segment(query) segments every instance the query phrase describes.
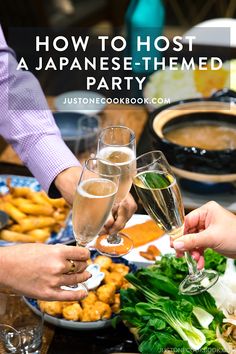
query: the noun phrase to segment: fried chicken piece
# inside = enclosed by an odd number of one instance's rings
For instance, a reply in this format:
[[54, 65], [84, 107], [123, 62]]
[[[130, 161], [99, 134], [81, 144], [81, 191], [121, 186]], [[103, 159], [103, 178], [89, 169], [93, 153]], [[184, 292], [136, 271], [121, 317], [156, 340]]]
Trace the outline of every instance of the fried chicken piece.
[[116, 289], [115, 285], [113, 284], [107, 284], [100, 286], [97, 290], [97, 294], [98, 300], [99, 300], [105, 303], [109, 304], [113, 302], [114, 301], [114, 297]]
[[109, 274], [107, 274], [105, 281], [106, 284], [111, 284], [115, 285], [116, 289], [120, 289], [121, 285], [122, 287], [124, 277], [123, 276], [123, 275], [117, 272], [112, 272]]
[[67, 307], [74, 304], [79, 303], [76, 301], [61, 301], [62, 310], [66, 307]]
[[61, 302], [57, 301], [38, 301], [38, 304], [42, 312], [44, 312], [52, 316], [57, 316], [57, 317], [62, 315], [62, 307]]
[[79, 303], [75, 303], [73, 304], [63, 308], [62, 312], [63, 316], [66, 320], [77, 321], [79, 321], [82, 317], [83, 311]]
[[105, 279], [107, 278], [105, 277], [111, 273], [107, 270], [108, 269], [102, 268], [99, 270], [104, 273], [104, 282], [106, 283]]
[[110, 271], [113, 272], [117, 272], [121, 274], [123, 276], [125, 276], [129, 271], [129, 267], [124, 264], [120, 263], [112, 263], [110, 267]]
[[85, 298], [80, 301], [82, 305], [83, 308], [85, 308], [85, 307], [93, 305], [98, 299], [96, 294], [94, 293], [96, 292], [90, 291], [89, 292], [86, 298]]
[[111, 317], [112, 313], [111, 307], [107, 304], [103, 302], [99, 301], [96, 301], [93, 308], [97, 313], [98, 311], [101, 320], [108, 319]]
[[81, 321], [85, 322], [86, 321], [90, 321], [88, 322], [95, 321], [96, 321], [110, 318], [112, 314], [112, 311], [109, 305], [105, 303], [100, 301], [96, 301], [93, 305], [87, 306], [87, 307], [83, 309], [83, 312]]
[[110, 258], [106, 256], [102, 256], [100, 255], [95, 258], [94, 263], [100, 265], [100, 268], [109, 269], [110, 265], [111, 267], [112, 262], [111, 258]]
[[111, 307], [112, 312], [116, 314], [117, 313], [120, 311], [120, 295], [118, 292], [116, 295], [115, 293], [114, 302]]
[[82, 314], [81, 321], [84, 322], [98, 321], [100, 318], [100, 313], [96, 310], [94, 308], [94, 303], [93, 305], [89, 305], [84, 308]]

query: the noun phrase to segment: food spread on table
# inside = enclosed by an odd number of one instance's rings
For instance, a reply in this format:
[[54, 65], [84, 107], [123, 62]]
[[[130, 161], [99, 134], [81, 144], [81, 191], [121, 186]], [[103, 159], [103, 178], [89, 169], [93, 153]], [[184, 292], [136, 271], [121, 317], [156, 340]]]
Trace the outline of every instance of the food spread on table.
[[49, 315], [59, 317], [69, 321], [92, 322], [100, 320], [109, 320], [113, 315], [118, 313], [120, 309], [120, 289], [124, 289], [130, 286], [129, 282], [125, 279], [125, 275], [130, 271], [129, 266], [123, 263], [114, 263], [111, 258], [106, 256], [99, 255], [89, 262], [100, 266], [100, 271], [104, 273], [104, 278], [100, 285], [95, 289], [89, 292], [87, 297], [82, 300], [70, 302], [50, 301], [38, 301], [39, 309]]
[[[103, 353], [128, 352], [132, 333], [137, 351], [142, 354], [191, 354], [236, 353], [236, 262], [209, 249], [204, 251], [205, 269], [198, 270], [191, 251], [182, 251], [185, 257], [179, 258], [170, 247], [170, 243], [182, 236], [186, 225], [184, 209], [192, 208], [205, 190], [207, 202], [211, 190], [218, 190], [225, 199], [230, 193], [235, 196], [236, 150], [235, 108], [236, 80], [235, 34], [235, 1], [205, 1], [198, 7], [197, 1], [171, 1], [151, 0], [130, 0], [130, 6], [118, 6], [119, 2], [93, 1], [53, 0], [46, 7], [35, 4], [33, 13], [30, 6], [16, 7], [22, 27], [27, 27], [24, 19], [32, 18], [29, 33], [19, 27], [15, 36], [9, 35], [19, 61], [18, 66], [0, 30], [1, 42], [1, 57], [2, 109], [1, 135], [14, 148], [34, 176], [44, 183], [74, 164], [75, 159], [65, 147], [63, 139], [81, 163], [89, 155], [91, 164], [85, 162], [70, 217], [70, 207], [63, 198], [50, 199], [35, 179], [25, 177], [10, 175], [0, 175], [0, 211], [7, 219], [0, 218], [0, 246], [7, 246], [17, 242], [72, 243], [77, 246], [60, 247], [64, 251], [79, 252], [78, 245], [88, 248], [92, 253], [86, 269], [92, 276], [82, 284], [88, 292], [86, 298], [76, 301], [45, 301], [24, 297], [25, 303], [40, 320], [40, 330], [28, 325], [27, 320], [0, 323], [0, 352], [29, 352], [30, 344], [35, 345], [34, 352], [67, 353]], [[40, 298], [55, 299], [53, 294], [69, 297], [77, 289], [77, 284], [65, 286], [61, 279], [67, 279], [66, 285], [76, 279], [76, 255], [69, 255], [59, 259], [65, 263], [60, 268], [42, 267], [41, 282], [36, 268], [25, 259], [21, 265], [16, 262], [17, 273], [12, 272], [11, 261], [6, 263], [7, 277], [4, 272], [1, 282], [15, 286], [15, 291]], [[129, 215], [129, 205], [121, 205], [130, 191], [132, 181], [140, 202], [149, 215], [148, 222], [137, 214], [120, 234], [101, 235], [102, 245], [100, 249], [97, 235], [103, 227], [107, 228], [108, 215], [112, 215], [116, 226]], [[50, 98], [52, 108], [63, 112], [54, 112], [54, 117], [62, 136], [62, 140], [49, 112], [41, 117], [45, 104], [43, 90], [46, 95], [58, 91], [59, 96]], [[38, 334], [42, 332], [44, 321], [68, 330], [52, 333], [46, 334], [35, 344]], [[3, 5], [3, 31], [9, 33], [8, 23], [15, 11], [13, 6]], [[92, 27], [72, 36], [78, 18]], [[36, 13], [50, 26], [50, 30], [33, 30], [38, 21]], [[90, 331], [85, 340], [69, 333], [69, 329]], [[8, 315], [6, 299], [0, 293], [0, 313]], [[207, 25], [219, 25], [220, 33], [208, 34]], [[28, 71], [32, 70], [42, 84], [42, 93], [37, 82]], [[146, 152], [147, 148], [159, 150], [150, 152], [145, 158], [136, 155]], [[121, 27], [118, 36], [113, 28], [118, 19]], [[105, 18], [112, 30], [103, 29], [101, 23]], [[42, 286], [30, 286], [37, 275]], [[90, 246], [113, 257], [98, 255]], [[7, 147], [3, 161], [10, 163]], [[156, 110], [156, 116], [147, 114], [145, 107], [150, 111]], [[186, 191], [183, 199], [177, 183]], [[20, 308], [13, 312], [17, 315], [26, 313]], [[14, 167], [7, 166], [7, 173], [14, 173]], [[102, 127], [108, 134], [102, 139]], [[42, 173], [46, 164], [50, 173]], [[42, 158], [48, 153], [49, 164]], [[124, 133], [129, 125], [134, 131]], [[20, 253], [21, 246], [11, 248]], [[9, 88], [4, 96], [4, 83]], [[211, 16], [213, 21], [202, 22]], [[189, 231], [197, 231], [190, 224]], [[179, 246], [186, 246], [179, 238]], [[20, 287], [14, 276], [22, 282]], [[121, 185], [125, 192], [120, 196]], [[34, 66], [37, 56], [39, 66]], [[91, 92], [91, 85], [98, 92]], [[65, 264], [71, 268], [65, 272]], [[199, 26], [204, 30], [200, 36]]]
[[9, 215], [10, 219], [9, 225], [0, 231], [0, 239], [11, 242], [45, 242], [50, 237], [52, 232], [58, 232], [64, 225], [69, 211], [69, 207], [63, 198], [55, 199], [49, 198], [44, 191], [35, 191], [28, 187], [16, 187], [11, 186], [11, 179], [9, 178], [7, 182], [9, 193], [0, 194], [0, 210], [4, 211]]
[[178, 259], [173, 255], [165, 255], [152, 266], [147, 268], [142, 268], [135, 272], [126, 275], [126, 279], [132, 284], [132, 288], [121, 290], [121, 318], [135, 336], [139, 344], [139, 351], [144, 354], [157, 353], [176, 353], [182, 350], [185, 354], [194, 352], [201, 353], [211, 352], [218, 353], [234, 353], [236, 346], [236, 320], [235, 279], [236, 272], [233, 260], [229, 260], [209, 249], [205, 251], [205, 269], [215, 269], [221, 276], [219, 282], [213, 287], [207, 291], [194, 296], [181, 295], [178, 290], [179, 283], [184, 279], [187, 273], [187, 265], [183, 258]]

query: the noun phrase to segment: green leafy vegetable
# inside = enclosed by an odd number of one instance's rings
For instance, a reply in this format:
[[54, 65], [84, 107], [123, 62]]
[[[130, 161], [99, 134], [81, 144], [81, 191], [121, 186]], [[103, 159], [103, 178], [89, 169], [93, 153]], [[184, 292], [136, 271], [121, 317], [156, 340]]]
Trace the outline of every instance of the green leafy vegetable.
[[169, 324], [179, 335], [184, 341], [188, 342], [190, 348], [194, 350], [198, 350], [205, 344], [206, 340], [205, 335], [200, 330], [193, 326], [191, 322], [191, 318], [193, 307], [189, 302], [183, 300], [181, 301], [174, 301], [163, 299], [158, 301], [157, 305], [145, 303], [138, 303], [135, 308], [138, 314], [142, 316], [145, 315], [150, 315], [152, 314], [157, 317], [161, 318]]
[[126, 278], [131, 283], [137, 288], [139, 288], [145, 296], [151, 300], [156, 301], [162, 296], [171, 296], [169, 295], [176, 296], [178, 293], [178, 286], [175, 282], [163, 275], [159, 274], [154, 267], [152, 268], [145, 268], [140, 270], [135, 274], [129, 273]]
[[215, 270], [219, 273], [222, 274], [225, 272], [226, 266], [226, 258], [223, 256], [217, 253], [211, 249], [207, 249], [204, 253], [205, 267], [206, 269], [210, 269]]
[[192, 352], [189, 348], [188, 343], [175, 337], [175, 336], [169, 333], [162, 333], [160, 332], [156, 333], [154, 332], [145, 340], [141, 343], [139, 347], [139, 351], [144, 354], [157, 353], [161, 353], [163, 350], [163, 348], [172, 348], [181, 349], [181, 352], [187, 354]]
[[131, 273], [130, 273], [126, 275], [126, 279], [138, 289], [140, 290], [142, 294], [146, 297], [146, 299], [154, 302], [158, 301], [160, 298], [156, 292], [154, 291], [156, 290], [152, 290], [141, 281], [138, 277]]
[[176, 258], [175, 255], [171, 254], [162, 256], [161, 260], [157, 260], [154, 267], [155, 271], [156, 272], [160, 274], [164, 275], [170, 279], [178, 283], [182, 281], [186, 276], [188, 272], [188, 268], [186, 262], [184, 258]]
[[161, 353], [165, 350], [170, 350], [178, 352], [177, 348], [182, 348], [182, 353], [201, 353], [214, 351], [214, 353], [222, 353], [222, 347], [216, 336], [216, 329], [221, 327], [224, 315], [217, 309], [214, 298], [207, 292], [194, 296], [187, 296], [179, 293], [179, 283], [187, 274], [187, 265], [183, 259], [178, 259], [172, 255], [164, 255], [153, 267], [138, 270], [135, 274], [129, 273], [126, 277], [135, 288], [125, 290], [121, 290], [121, 315], [123, 320], [131, 327], [135, 327], [138, 333], [139, 347], [140, 352], [144, 354], [152, 354]]
[[199, 307], [206, 310], [211, 314], [214, 316], [219, 313], [219, 310], [217, 309], [215, 301], [213, 297], [206, 291], [202, 293], [197, 295], [197, 296], [180, 295], [180, 296], [185, 298], [187, 301], [191, 302], [194, 306]]

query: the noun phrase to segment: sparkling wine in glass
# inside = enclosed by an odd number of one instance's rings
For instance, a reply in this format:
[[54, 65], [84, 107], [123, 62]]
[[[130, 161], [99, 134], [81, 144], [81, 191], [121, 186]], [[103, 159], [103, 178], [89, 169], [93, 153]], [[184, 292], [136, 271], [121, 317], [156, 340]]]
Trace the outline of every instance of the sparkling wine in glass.
[[[161, 151], [152, 151], [142, 155], [136, 159], [137, 166], [136, 169], [136, 174], [133, 180], [136, 191], [146, 211], [159, 227], [169, 234], [173, 240], [183, 235], [184, 227], [184, 208], [180, 191], [175, 177], [166, 159]], [[180, 292], [189, 295], [194, 295], [205, 291], [215, 284], [218, 279], [218, 274], [212, 270], [197, 270], [197, 266], [196, 263], [188, 252], [184, 252], [189, 271], [189, 275], [184, 279], [180, 285]]]
[[[108, 164], [97, 158], [91, 158], [86, 161], [75, 193], [73, 204], [72, 217], [73, 231], [77, 246], [87, 247], [85, 246], [94, 239], [102, 228], [108, 217], [112, 209], [116, 194], [118, 189], [120, 173], [120, 168], [112, 163]], [[83, 283], [76, 285], [76, 290], [80, 289], [86, 291], [87, 289]], [[105, 164], [106, 168], [101, 171], [100, 168], [101, 164]]]
[[[98, 142], [97, 156], [105, 160], [109, 163], [113, 163], [119, 167], [121, 171], [119, 185], [115, 200], [115, 209], [117, 209], [119, 205], [126, 197], [129, 192], [132, 185], [132, 178], [135, 170], [136, 158], [136, 141], [134, 132], [126, 126], [111, 126], [102, 130], [99, 137]], [[97, 238], [96, 247], [100, 253], [114, 257], [125, 255], [133, 248], [133, 241], [126, 235], [122, 233], [117, 233], [110, 235], [102, 235]], [[101, 170], [106, 167], [103, 164]]]

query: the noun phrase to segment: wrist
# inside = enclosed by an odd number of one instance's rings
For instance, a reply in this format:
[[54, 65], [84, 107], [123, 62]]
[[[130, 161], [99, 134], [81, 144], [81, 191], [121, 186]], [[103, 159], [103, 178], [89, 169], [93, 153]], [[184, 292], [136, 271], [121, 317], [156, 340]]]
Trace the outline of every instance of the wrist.
[[70, 167], [64, 170], [60, 173], [57, 176], [54, 181], [54, 184], [61, 194], [61, 196], [65, 198], [70, 205], [73, 201], [73, 197], [82, 171], [82, 167], [78, 166], [73, 166], [75, 167]]

